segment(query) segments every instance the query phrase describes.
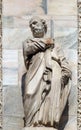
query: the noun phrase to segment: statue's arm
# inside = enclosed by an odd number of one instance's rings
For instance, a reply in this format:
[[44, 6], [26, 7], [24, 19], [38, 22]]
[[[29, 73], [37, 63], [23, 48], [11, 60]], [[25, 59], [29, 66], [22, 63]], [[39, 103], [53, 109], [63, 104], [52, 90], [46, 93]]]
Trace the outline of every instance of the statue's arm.
[[62, 82], [65, 82], [66, 85], [68, 81], [70, 78], [71, 80], [72, 74], [71, 68], [69, 63], [66, 59], [66, 57], [65, 57], [63, 52], [60, 46], [59, 48], [58, 46], [57, 50], [60, 61], [60, 63], [62, 70]]
[[57, 47], [57, 51], [59, 59], [60, 59], [60, 63], [62, 68], [67, 68], [69, 71], [71, 69], [69, 64], [68, 61], [67, 62], [65, 55], [64, 57], [64, 53], [62, 49], [60, 48], [62, 47]]
[[29, 55], [27, 56], [35, 54], [36, 53], [41, 51], [45, 51], [46, 47], [46, 45], [43, 41], [39, 40], [41, 41], [36, 41], [32, 39], [28, 40], [23, 43], [23, 48], [25, 52], [26, 50], [26, 54]]
[[24, 60], [26, 68], [29, 66], [29, 62], [32, 56], [39, 52], [47, 50], [46, 49], [46, 44], [44, 42], [40, 41], [30, 40], [26, 40], [23, 44], [23, 52]]

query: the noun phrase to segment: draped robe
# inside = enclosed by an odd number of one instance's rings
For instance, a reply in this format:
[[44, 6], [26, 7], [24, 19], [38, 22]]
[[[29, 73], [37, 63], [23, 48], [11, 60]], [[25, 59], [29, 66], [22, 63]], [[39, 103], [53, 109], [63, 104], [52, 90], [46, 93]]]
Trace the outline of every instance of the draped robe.
[[[65, 86], [62, 86], [62, 73], [63, 71], [67, 73], [67, 72], [71, 72], [69, 64], [66, 60], [62, 51], [60, 47], [54, 44], [54, 48], [47, 53], [47, 50], [49, 50], [49, 47], [45, 44], [43, 40], [34, 38], [35, 39], [29, 39], [24, 42], [23, 47], [23, 52], [24, 60], [27, 71], [25, 79], [25, 83], [24, 100], [24, 110], [25, 114], [26, 126], [30, 126], [35, 125], [33, 126], [40, 124], [45, 125], [54, 126], [54, 123], [59, 123], [59, 121], [65, 106], [67, 101], [70, 90], [71, 85], [70, 78]], [[50, 82], [45, 82], [48, 80], [50, 80]], [[51, 79], [46, 79], [49, 77]], [[49, 73], [50, 75], [47, 74]], [[51, 67], [48, 67], [49, 66]]]

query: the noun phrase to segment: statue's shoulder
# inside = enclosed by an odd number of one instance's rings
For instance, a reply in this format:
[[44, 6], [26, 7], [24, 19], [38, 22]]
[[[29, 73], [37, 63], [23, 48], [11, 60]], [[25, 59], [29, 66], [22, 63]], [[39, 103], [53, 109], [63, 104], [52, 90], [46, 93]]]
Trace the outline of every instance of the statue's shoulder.
[[25, 46], [29, 43], [30, 43], [32, 38], [28, 37], [30, 38], [27, 38], [27, 39], [23, 41], [22, 45]]
[[30, 42], [32, 38], [28, 37], [30, 38], [28, 38], [22, 42], [24, 43], [22, 44]]

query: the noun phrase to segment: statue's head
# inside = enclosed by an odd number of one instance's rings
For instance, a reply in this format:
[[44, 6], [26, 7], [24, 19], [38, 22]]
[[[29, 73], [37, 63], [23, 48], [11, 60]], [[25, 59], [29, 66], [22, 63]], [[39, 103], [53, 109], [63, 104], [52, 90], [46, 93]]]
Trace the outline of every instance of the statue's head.
[[35, 16], [35, 17], [32, 18], [29, 23], [32, 33], [35, 38], [43, 38], [44, 36], [47, 31], [47, 25], [45, 20]]

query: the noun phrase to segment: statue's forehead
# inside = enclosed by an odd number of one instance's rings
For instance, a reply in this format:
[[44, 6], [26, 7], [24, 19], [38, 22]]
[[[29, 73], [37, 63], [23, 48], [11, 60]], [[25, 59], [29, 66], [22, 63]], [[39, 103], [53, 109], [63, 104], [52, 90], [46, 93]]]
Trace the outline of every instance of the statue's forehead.
[[36, 21], [37, 22], [41, 22], [42, 24], [42, 19], [38, 18], [40, 17], [35, 17], [34, 19], [33, 17], [30, 21], [30, 23], [32, 23]]

